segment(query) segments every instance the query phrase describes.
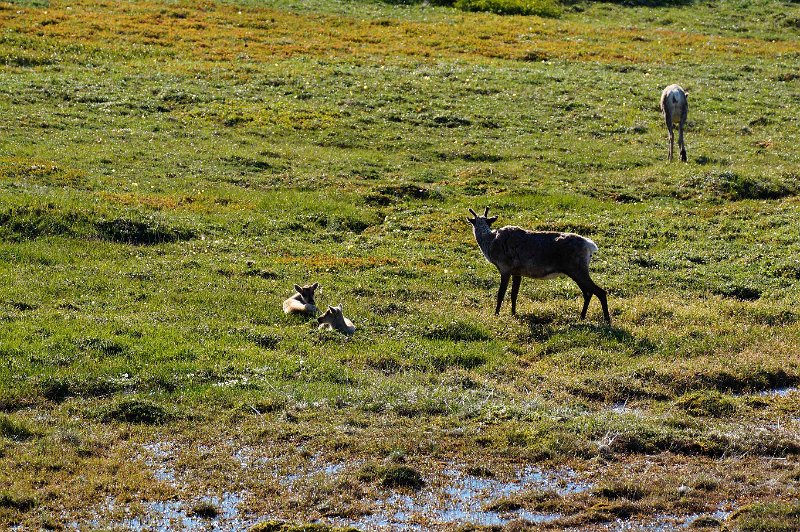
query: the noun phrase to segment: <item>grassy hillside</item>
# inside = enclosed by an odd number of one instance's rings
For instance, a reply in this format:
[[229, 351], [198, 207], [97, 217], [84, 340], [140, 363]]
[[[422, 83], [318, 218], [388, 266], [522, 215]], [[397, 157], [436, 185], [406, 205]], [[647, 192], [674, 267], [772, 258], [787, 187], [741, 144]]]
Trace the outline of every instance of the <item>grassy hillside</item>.
[[[650, 7], [600, 3], [563, 4], [549, 17], [503, 16], [442, 6], [335, 0], [106, 2], [0, 2], [0, 496], [0, 527], [47, 528], [250, 527], [316, 521], [335, 526], [452, 528], [463, 523], [601, 529], [625, 520], [636, 526], [728, 526], [735, 529], [797, 529], [799, 523], [800, 374], [800, 5], [773, 0], [668, 3]], [[570, 280], [523, 281], [517, 316], [492, 314], [499, 275], [480, 253], [465, 216], [488, 205], [501, 225], [578, 232], [598, 243], [592, 277], [608, 291], [613, 325], [604, 325], [596, 299], [582, 322], [580, 291]], [[285, 317], [280, 306], [295, 284], [320, 282], [319, 306], [341, 304], [358, 329], [352, 338], [317, 330], [314, 320]], [[660, 90], [675, 81], [689, 90], [688, 163], [667, 163], [666, 134], [658, 108]]]

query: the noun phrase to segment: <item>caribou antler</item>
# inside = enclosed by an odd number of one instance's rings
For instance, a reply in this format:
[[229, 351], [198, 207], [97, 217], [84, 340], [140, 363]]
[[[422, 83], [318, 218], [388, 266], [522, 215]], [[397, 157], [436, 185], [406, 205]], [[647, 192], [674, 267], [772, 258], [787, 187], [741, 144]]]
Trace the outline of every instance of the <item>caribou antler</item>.
[[485, 210], [483, 215], [484, 217], [488, 217], [489, 209], [488, 205], [486, 208], [485, 206]]

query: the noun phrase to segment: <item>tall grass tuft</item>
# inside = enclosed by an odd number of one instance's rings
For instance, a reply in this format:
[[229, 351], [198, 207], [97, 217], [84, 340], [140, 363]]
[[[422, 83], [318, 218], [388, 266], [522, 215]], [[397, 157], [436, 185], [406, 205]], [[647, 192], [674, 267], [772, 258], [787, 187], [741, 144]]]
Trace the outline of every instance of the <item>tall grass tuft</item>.
[[489, 12], [502, 15], [531, 15], [545, 17], [557, 17], [561, 15], [561, 9], [558, 3], [551, 0], [457, 0], [454, 4], [455, 7], [464, 11], [477, 12]]

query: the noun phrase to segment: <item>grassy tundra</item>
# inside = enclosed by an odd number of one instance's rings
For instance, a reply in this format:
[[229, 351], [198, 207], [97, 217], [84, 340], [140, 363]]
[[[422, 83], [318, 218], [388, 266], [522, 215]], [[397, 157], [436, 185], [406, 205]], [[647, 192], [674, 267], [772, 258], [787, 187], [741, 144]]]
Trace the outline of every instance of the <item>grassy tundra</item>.
[[[736, 529], [797, 529], [800, 518], [800, 393], [785, 392], [800, 383], [800, 5], [774, 0], [725, 0], [636, 7], [591, 2], [556, 6], [553, 17], [505, 16], [436, 6], [326, 0], [128, 2], [31, 0], [0, 6], [0, 528], [127, 528], [173, 520], [172, 527], [215, 522], [238, 529], [267, 519], [349, 525], [392, 523], [391, 501], [415, 501], [419, 510], [400, 524], [454, 527], [429, 508], [443, 507], [448, 478], [458, 474], [499, 486], [534, 468], [556, 479], [553, 488], [530, 482], [509, 493], [485, 493], [472, 515], [501, 516], [488, 524], [541, 517], [540, 527], [605, 528], [625, 519], [636, 525], [723, 525]], [[493, 314], [498, 273], [481, 255], [465, 216], [486, 205], [503, 225], [580, 233], [598, 244], [591, 275], [607, 291], [613, 326], [602, 323], [599, 305], [578, 321], [581, 292], [570, 279], [523, 283], [515, 316]], [[688, 164], [666, 163], [659, 91], [679, 82], [689, 93]], [[317, 307], [342, 304], [358, 329], [350, 338], [281, 309], [293, 286], [318, 282]]]

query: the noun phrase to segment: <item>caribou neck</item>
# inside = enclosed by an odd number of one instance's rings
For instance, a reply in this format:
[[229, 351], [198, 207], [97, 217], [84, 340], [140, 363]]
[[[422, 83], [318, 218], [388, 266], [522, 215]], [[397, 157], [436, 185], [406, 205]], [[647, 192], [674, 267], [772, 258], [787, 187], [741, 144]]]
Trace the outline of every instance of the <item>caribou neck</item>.
[[481, 225], [480, 228], [477, 224], [473, 230], [477, 242], [486, 259], [491, 262], [490, 253], [491, 244], [492, 244], [496, 236], [496, 232], [492, 230], [486, 225]]

